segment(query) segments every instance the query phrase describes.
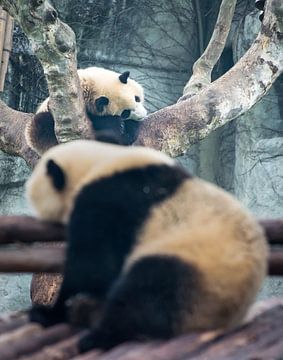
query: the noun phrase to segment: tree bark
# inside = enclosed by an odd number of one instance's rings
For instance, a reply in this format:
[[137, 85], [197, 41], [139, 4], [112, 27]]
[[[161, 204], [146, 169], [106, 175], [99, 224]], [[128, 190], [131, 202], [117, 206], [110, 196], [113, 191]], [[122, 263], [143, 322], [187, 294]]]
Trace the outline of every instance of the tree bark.
[[280, 2], [276, 0], [267, 0], [264, 20], [261, 31], [251, 47], [238, 63], [220, 78], [192, 97], [183, 96], [178, 103], [164, 108], [148, 116], [141, 125], [139, 136], [135, 144], [151, 147], [165, 152], [174, 157], [183, 154], [190, 146], [209, 135], [214, 130], [241, 115], [247, 111], [262, 98], [283, 70], [283, 36], [281, 30], [283, 18]]
[[19, 0], [1, 0], [0, 3], [18, 22], [30, 41], [34, 52], [42, 64], [47, 81], [50, 95], [50, 108], [55, 120], [55, 132], [59, 143], [69, 141], [84, 136], [89, 137], [89, 125], [85, 116], [84, 103], [77, 73], [76, 48], [75, 36], [71, 28], [59, 20], [57, 12], [48, 0], [23, 1]]
[[223, 0], [220, 8], [219, 13], [215, 27], [211, 38], [209, 43], [207, 47], [203, 53], [200, 57], [195, 63], [193, 67], [193, 73], [190, 79], [184, 88], [183, 94], [188, 98], [194, 95], [208, 86], [211, 82], [211, 75], [212, 71], [220, 57], [222, 53], [225, 46], [226, 42], [230, 29], [237, 0]]

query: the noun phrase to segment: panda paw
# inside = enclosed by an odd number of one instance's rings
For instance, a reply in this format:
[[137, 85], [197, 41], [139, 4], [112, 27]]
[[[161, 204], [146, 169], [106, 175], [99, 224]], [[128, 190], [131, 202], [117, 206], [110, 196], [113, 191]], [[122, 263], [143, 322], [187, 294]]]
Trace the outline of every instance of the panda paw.
[[29, 311], [29, 318], [31, 322], [35, 322], [40, 324], [44, 327], [48, 327], [56, 324], [63, 321], [58, 314], [54, 309], [53, 307], [42, 305], [34, 305]]
[[80, 353], [84, 353], [93, 349], [107, 350], [111, 348], [116, 345], [114, 342], [111, 342], [110, 337], [106, 334], [98, 330], [92, 330], [91, 332], [84, 336], [79, 340], [78, 347]]

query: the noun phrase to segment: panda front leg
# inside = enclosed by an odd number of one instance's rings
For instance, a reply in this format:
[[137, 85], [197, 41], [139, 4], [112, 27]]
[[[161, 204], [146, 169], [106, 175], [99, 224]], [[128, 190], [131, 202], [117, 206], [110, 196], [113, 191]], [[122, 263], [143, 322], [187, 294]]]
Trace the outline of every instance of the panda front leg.
[[65, 302], [69, 296], [68, 292], [64, 285], [64, 280], [57, 299], [54, 305], [45, 305], [37, 304], [33, 305], [29, 312], [29, 318], [31, 322], [35, 322], [40, 324], [45, 327], [49, 327], [58, 323], [67, 322], [67, 310]]
[[108, 296], [100, 324], [79, 341], [79, 352], [85, 352], [95, 348], [106, 350], [126, 341], [152, 339], [168, 339], [179, 333], [177, 332], [183, 328], [182, 320], [184, 320], [183, 313], [190, 311], [191, 294], [194, 294], [194, 286], [197, 274], [194, 268], [173, 256], [162, 256], [158, 255], [144, 257], [133, 264], [128, 272], [121, 276], [113, 286]]

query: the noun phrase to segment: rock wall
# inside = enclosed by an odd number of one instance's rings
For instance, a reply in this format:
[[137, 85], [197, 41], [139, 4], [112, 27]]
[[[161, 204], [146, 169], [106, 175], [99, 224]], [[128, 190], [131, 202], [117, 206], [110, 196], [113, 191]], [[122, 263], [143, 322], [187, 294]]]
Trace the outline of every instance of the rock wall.
[[[21, 214], [28, 214], [29, 210], [25, 199], [23, 187], [25, 182], [31, 171], [28, 167], [23, 159], [13, 156], [9, 156], [0, 151], [0, 215]], [[10, 275], [0, 274], [0, 313], [6, 311], [11, 311], [26, 308], [30, 305], [29, 288], [31, 277], [30, 275]]]

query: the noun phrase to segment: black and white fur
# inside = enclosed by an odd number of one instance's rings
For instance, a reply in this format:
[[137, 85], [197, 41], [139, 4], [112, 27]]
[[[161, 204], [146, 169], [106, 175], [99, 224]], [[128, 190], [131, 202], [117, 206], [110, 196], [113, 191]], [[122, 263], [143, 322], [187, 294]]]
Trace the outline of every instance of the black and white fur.
[[78, 294], [83, 294], [93, 299], [95, 305], [88, 315], [89, 319], [96, 319], [89, 335], [81, 339], [79, 346], [82, 352], [94, 348], [107, 349], [125, 341], [147, 339], [167, 339], [189, 331], [217, 329], [230, 329], [241, 322], [261, 285], [266, 272], [267, 250], [265, 239], [261, 228], [253, 217], [229, 194], [217, 187], [190, 175], [172, 160], [160, 152], [140, 147], [127, 147], [84, 140], [57, 146], [47, 152], [36, 167], [27, 185], [27, 196], [41, 219], [67, 223], [68, 247], [63, 284], [56, 304], [51, 307], [34, 307], [30, 313], [30, 319], [47, 326], [68, 320], [67, 302]]
[[[143, 87], [138, 83], [130, 78], [130, 72], [126, 71], [121, 74], [115, 72], [107, 69], [96, 67], [91, 67], [84, 69], [79, 69], [78, 73], [83, 93], [87, 118], [90, 120], [95, 136], [100, 133], [106, 133], [117, 138], [121, 144], [128, 145], [132, 144], [137, 138], [141, 120], [145, 117], [147, 113], [144, 106], [144, 94]], [[39, 107], [35, 115], [26, 126], [25, 135], [28, 145], [40, 155], [41, 155], [51, 147], [58, 144], [54, 128], [55, 128], [54, 119], [49, 107], [49, 97]]]

